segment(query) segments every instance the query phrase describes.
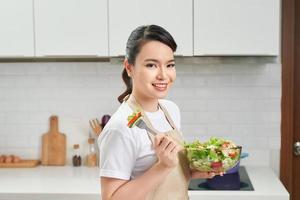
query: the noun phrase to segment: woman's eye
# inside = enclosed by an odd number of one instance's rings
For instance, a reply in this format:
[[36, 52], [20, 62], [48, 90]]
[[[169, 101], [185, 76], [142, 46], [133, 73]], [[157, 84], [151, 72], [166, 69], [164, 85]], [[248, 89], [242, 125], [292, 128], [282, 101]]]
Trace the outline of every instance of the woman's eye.
[[168, 68], [172, 68], [175, 67], [175, 64], [171, 64], [167, 65]]
[[150, 64], [146, 64], [146, 67], [150, 68], [155, 67], [155, 64], [148, 63]]

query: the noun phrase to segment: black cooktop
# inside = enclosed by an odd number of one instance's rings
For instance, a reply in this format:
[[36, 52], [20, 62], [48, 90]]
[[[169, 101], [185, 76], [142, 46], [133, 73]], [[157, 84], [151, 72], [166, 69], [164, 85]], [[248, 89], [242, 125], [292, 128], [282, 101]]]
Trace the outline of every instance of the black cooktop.
[[246, 170], [244, 166], [240, 166], [239, 171], [235, 173], [230, 174], [226, 174], [222, 176], [215, 176], [214, 178], [210, 179], [195, 179], [191, 180], [189, 186], [189, 190], [228, 190], [249, 191], [254, 191], [254, 189]]

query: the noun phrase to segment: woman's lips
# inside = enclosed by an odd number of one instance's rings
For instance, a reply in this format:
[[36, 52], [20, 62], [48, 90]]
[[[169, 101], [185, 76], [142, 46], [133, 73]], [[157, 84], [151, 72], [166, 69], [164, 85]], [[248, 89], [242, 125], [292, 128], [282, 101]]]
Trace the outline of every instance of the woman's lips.
[[155, 83], [153, 84], [152, 84], [156, 90], [163, 91], [165, 91], [167, 89], [167, 85], [169, 84], [165, 83]]

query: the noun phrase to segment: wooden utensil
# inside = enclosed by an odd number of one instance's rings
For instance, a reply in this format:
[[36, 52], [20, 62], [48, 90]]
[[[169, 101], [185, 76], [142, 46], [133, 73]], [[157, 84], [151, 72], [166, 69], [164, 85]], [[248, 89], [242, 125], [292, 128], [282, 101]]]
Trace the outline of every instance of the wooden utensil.
[[41, 162], [42, 160], [42, 165], [65, 165], [66, 163], [66, 135], [62, 133], [59, 132], [58, 127], [58, 117], [56, 116], [51, 116], [50, 119], [50, 128], [49, 132], [44, 134], [42, 137], [42, 157]]
[[94, 119], [89, 121], [90, 127], [91, 127], [93, 132], [98, 136], [99, 136], [102, 130], [102, 126], [99, 121], [98, 119]]

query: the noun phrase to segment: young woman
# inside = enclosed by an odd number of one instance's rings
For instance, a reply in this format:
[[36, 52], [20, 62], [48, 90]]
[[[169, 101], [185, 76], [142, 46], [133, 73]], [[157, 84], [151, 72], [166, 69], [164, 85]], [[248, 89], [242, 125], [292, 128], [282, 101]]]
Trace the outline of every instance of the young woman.
[[[188, 183], [191, 178], [209, 178], [214, 177], [215, 173], [190, 172], [183, 150], [182, 145], [183, 138], [180, 130], [180, 111], [176, 104], [168, 100], [164, 99], [175, 80], [176, 76], [174, 53], [177, 46], [171, 34], [161, 27], [156, 25], [150, 25], [137, 27], [131, 34], [127, 42], [126, 51], [126, 55], [122, 77], [128, 89], [117, 99], [123, 103], [114, 114], [103, 130], [99, 138], [101, 189], [102, 200], [122, 200], [126, 199], [135, 200], [140, 200], [145, 199], [150, 200], [184, 200], [188, 199]], [[141, 109], [143, 118], [147, 126], [158, 134], [156, 136], [143, 129], [137, 127], [129, 128], [127, 119], [137, 108]]]

